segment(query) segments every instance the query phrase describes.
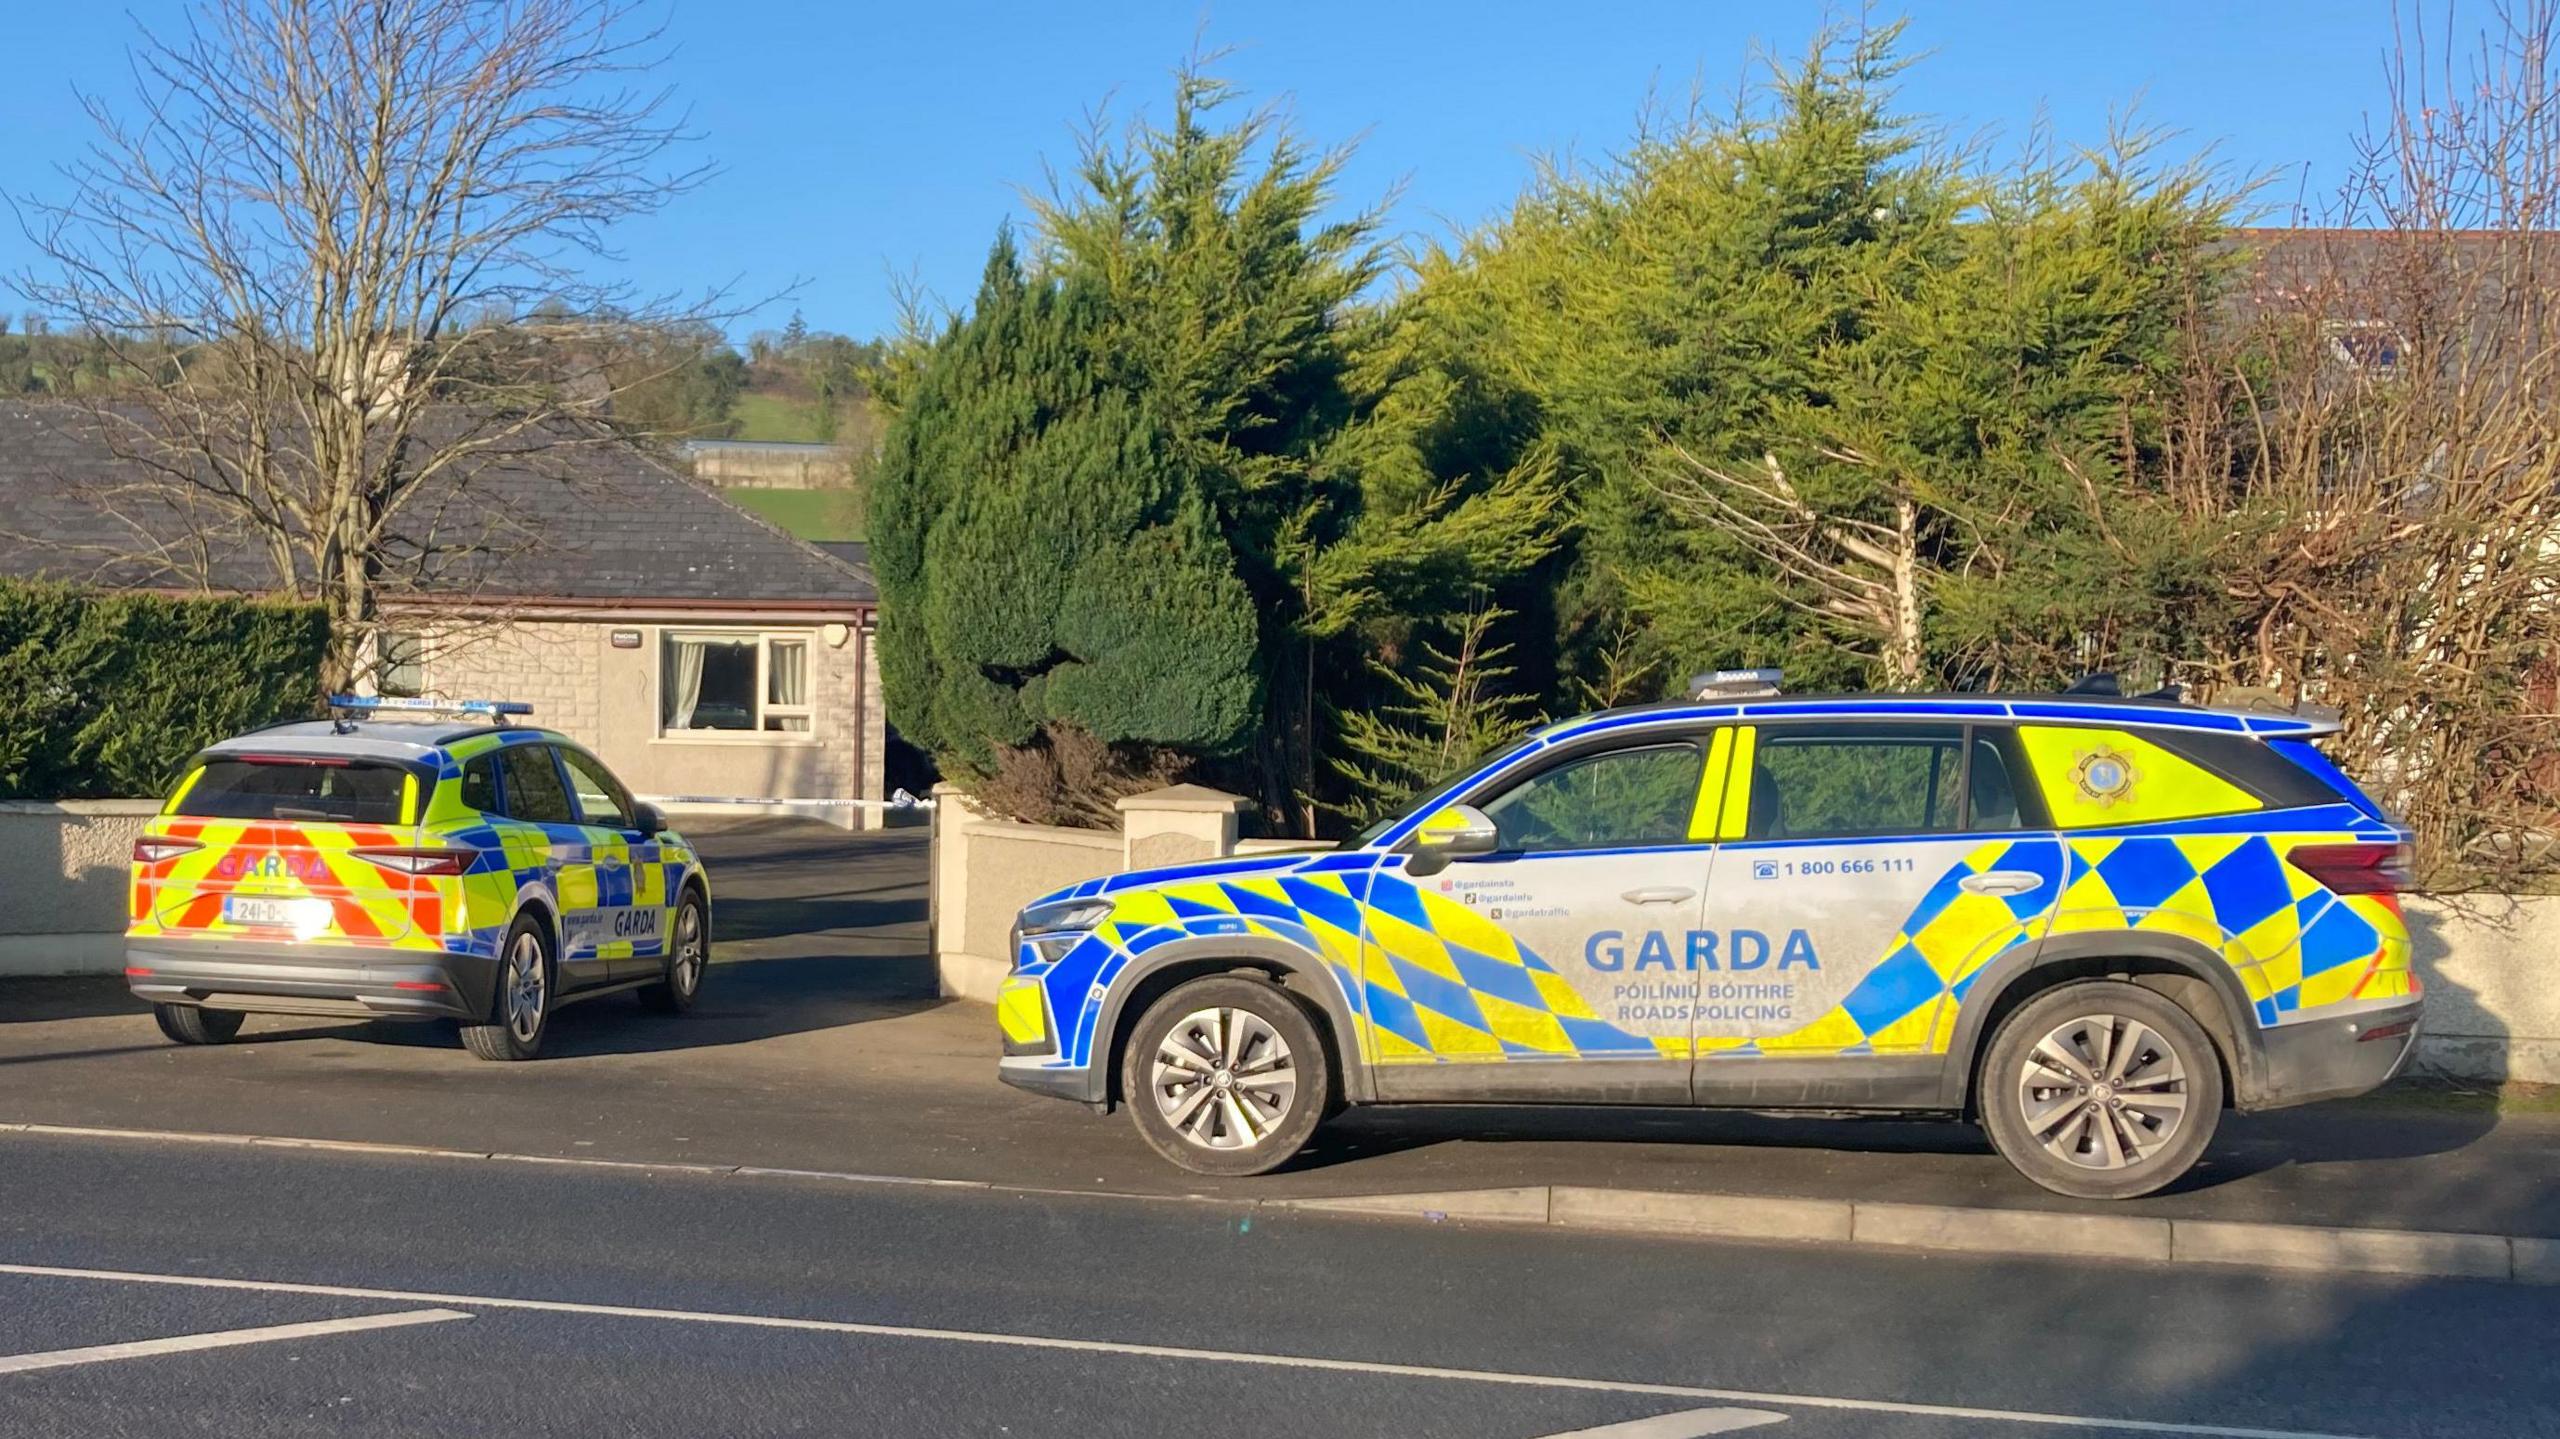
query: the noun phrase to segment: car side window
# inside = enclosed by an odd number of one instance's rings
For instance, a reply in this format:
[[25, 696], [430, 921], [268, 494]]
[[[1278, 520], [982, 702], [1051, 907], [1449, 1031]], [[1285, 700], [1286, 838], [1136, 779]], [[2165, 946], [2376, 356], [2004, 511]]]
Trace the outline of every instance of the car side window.
[[571, 824], [576, 822], [567, 789], [562, 784], [549, 745], [521, 744], [499, 751], [505, 786], [506, 813], [509, 818], [535, 824]]
[[1574, 760], [1532, 776], [1480, 807], [1499, 829], [1501, 851], [1528, 853], [1686, 843], [1704, 759], [1697, 745], [1680, 743], [1612, 751]]
[[1989, 736], [1977, 733], [1972, 743], [1968, 776], [1968, 829], [1974, 831], [2009, 831], [2024, 827], [2016, 786], [2003, 747]]
[[1746, 838], [1767, 840], [1954, 832], [1957, 827], [1963, 737], [1954, 726], [1879, 726], [1765, 727], [1756, 737]]
[[460, 798], [467, 807], [480, 813], [495, 814], [500, 810], [497, 759], [496, 754], [485, 754], [464, 763], [460, 784]]
[[582, 822], [591, 825], [623, 829], [631, 828], [633, 807], [626, 790], [594, 760], [575, 751], [562, 749], [560, 755], [576, 798]]

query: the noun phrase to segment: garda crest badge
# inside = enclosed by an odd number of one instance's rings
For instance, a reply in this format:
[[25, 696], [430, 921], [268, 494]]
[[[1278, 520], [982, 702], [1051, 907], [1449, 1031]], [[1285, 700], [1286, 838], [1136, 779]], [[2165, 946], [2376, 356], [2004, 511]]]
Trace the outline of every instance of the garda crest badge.
[[2129, 759], [2109, 748], [2101, 747], [2095, 750], [2080, 753], [2072, 772], [2073, 783], [2085, 799], [2102, 807], [2110, 806], [2129, 797], [2138, 775]]

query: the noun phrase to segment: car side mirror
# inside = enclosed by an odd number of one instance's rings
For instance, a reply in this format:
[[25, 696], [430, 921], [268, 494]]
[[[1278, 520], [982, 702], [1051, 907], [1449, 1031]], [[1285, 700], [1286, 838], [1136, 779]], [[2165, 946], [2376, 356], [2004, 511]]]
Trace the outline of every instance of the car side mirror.
[[655, 805], [645, 802], [635, 803], [632, 818], [633, 826], [644, 835], [654, 836], [666, 831], [669, 827], [664, 814]]
[[1496, 853], [1500, 846], [1499, 829], [1489, 817], [1471, 805], [1453, 804], [1431, 814], [1407, 838], [1401, 848], [1414, 857], [1408, 871], [1421, 874], [1434, 873], [1455, 859]]

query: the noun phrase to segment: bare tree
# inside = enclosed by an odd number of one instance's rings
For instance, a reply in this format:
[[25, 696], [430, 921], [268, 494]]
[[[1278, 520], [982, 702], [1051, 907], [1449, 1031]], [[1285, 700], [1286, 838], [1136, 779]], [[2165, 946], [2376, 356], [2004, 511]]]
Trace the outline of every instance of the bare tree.
[[131, 107], [83, 101], [98, 134], [84, 158], [63, 168], [67, 196], [26, 202], [20, 214], [46, 262], [15, 281], [30, 303], [105, 345], [119, 384], [85, 418], [125, 463], [118, 493], [93, 497], [156, 545], [173, 576], [240, 550], [261, 558], [276, 590], [325, 602], [336, 630], [327, 683], [345, 683], [365, 660], [384, 596], [432, 589], [467, 557], [516, 543], [480, 517], [468, 491], [488, 464], [534, 465], [566, 446], [614, 442], [601, 424], [615, 383], [601, 358], [630, 331], [703, 318], [712, 300], [687, 308], [588, 277], [614, 260], [611, 231], [699, 185], [707, 170], [673, 164], [686, 136], [666, 90], [647, 84], [661, 38], [631, 0], [195, 0], [183, 30], [137, 42]]
[[2560, 830], [2560, 708], [2551, 692], [2560, 634], [2560, 82], [2560, 2], [2521, 0], [2491, 7], [2483, 29], [2457, 29], [2452, 14], [2404, 16], [2390, 71], [2394, 105], [2322, 228], [2262, 235], [2245, 322], [2199, 348], [2212, 373], [2190, 387], [2168, 489], [2204, 528], [2229, 528], [2234, 540], [2217, 562], [2236, 605], [2235, 621], [2189, 678], [2317, 701], [2342, 711], [2346, 767], [2377, 783], [2415, 833], [2432, 872], [2498, 880], [2547, 861]]

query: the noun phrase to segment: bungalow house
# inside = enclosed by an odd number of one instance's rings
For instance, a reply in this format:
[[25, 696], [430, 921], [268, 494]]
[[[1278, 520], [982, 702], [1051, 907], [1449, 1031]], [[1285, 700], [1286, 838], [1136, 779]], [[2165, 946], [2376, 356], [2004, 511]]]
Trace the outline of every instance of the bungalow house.
[[[877, 591], [867, 567], [791, 537], [639, 447], [590, 432], [573, 444], [525, 445], [481, 456], [411, 498], [398, 528], [397, 582], [384, 585], [376, 676], [384, 692], [529, 701], [536, 721], [580, 738], [641, 795], [879, 800], [886, 738], [875, 654]], [[84, 409], [62, 404], [0, 401], [0, 574], [174, 593], [265, 593], [275, 589], [275, 566], [243, 535], [189, 508], [164, 482], [157, 490]]]

